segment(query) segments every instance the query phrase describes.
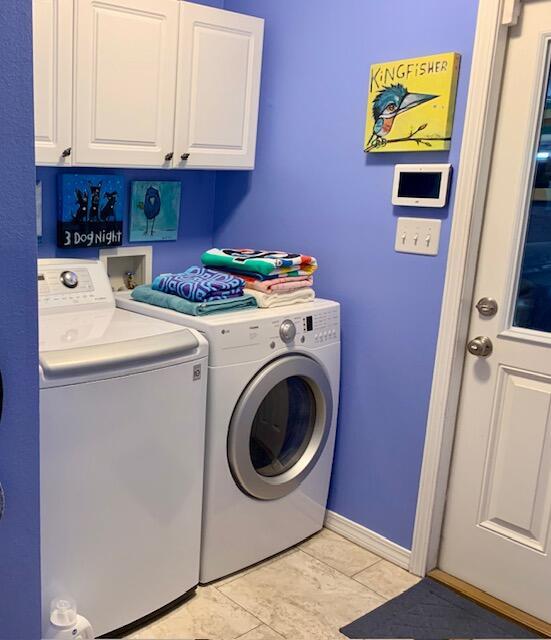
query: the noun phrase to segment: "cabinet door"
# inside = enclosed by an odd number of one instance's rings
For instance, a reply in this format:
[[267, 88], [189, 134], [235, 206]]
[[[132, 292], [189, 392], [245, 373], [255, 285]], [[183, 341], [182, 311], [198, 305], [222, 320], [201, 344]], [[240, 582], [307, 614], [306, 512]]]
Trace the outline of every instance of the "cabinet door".
[[262, 55], [264, 20], [253, 17], [191, 3], [182, 2], [180, 12], [180, 44], [178, 68], [178, 85], [174, 166], [181, 168], [221, 168], [254, 169]]
[[173, 151], [175, 89], [178, 43], [178, 0], [78, 0], [76, 7], [75, 139], [75, 160], [78, 165], [111, 166], [170, 166], [165, 156]]
[[73, 0], [33, 0], [33, 41], [36, 163], [65, 166], [71, 165], [72, 113], [73, 32]]

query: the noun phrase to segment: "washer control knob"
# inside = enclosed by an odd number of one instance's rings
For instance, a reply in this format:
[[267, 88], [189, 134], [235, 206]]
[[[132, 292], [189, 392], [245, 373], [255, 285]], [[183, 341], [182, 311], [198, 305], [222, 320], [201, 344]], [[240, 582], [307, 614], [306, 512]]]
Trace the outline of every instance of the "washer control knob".
[[78, 283], [78, 278], [77, 274], [71, 271], [65, 271], [61, 273], [60, 279], [63, 285], [71, 289], [77, 288]]
[[281, 324], [279, 333], [281, 338], [283, 342], [287, 344], [293, 341], [295, 337], [297, 332], [296, 327], [292, 320], [286, 319]]

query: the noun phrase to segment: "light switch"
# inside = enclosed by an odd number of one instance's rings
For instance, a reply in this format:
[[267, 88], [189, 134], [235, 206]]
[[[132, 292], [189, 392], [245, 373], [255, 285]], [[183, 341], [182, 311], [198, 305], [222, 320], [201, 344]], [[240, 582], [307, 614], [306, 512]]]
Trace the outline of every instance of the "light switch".
[[439, 219], [400, 217], [397, 222], [397, 226], [395, 246], [395, 251], [400, 252], [428, 255], [438, 255], [441, 226], [441, 220]]

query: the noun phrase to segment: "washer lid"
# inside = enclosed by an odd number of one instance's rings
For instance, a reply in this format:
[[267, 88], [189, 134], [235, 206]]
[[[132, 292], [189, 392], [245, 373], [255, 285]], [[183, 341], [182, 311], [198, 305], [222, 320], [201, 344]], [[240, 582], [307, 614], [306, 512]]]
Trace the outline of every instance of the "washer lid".
[[199, 340], [195, 332], [170, 323], [117, 309], [97, 309], [99, 310], [68, 313], [44, 314], [40, 316], [40, 363], [45, 378], [70, 378], [102, 372], [111, 372], [140, 367], [150, 368], [165, 361], [188, 356], [198, 357]]

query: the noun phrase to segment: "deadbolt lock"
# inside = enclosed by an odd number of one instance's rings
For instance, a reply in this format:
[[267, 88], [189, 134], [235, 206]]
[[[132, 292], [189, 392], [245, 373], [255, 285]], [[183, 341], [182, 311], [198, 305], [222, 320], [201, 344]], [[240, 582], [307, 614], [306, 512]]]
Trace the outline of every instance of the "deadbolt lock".
[[492, 298], [484, 297], [477, 302], [476, 308], [482, 316], [487, 317], [491, 317], [495, 316], [498, 310], [498, 306], [497, 301]]

